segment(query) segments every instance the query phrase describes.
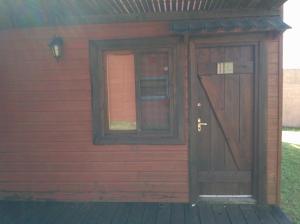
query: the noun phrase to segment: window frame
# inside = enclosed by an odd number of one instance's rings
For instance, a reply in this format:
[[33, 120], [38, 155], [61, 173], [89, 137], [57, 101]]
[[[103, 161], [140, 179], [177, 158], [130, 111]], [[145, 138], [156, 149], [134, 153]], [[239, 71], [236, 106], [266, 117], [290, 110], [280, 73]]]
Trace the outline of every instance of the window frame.
[[[184, 94], [183, 89], [183, 66], [178, 62], [183, 60], [183, 50], [181, 38], [177, 37], [163, 37], [161, 38], [120, 39], [108, 40], [92, 40], [89, 42], [90, 60], [90, 67], [92, 98], [92, 114], [93, 136], [93, 143], [97, 145], [102, 144], [149, 144], [153, 145], [176, 144], [184, 144], [184, 124], [183, 98]], [[170, 79], [168, 84], [170, 89], [169, 93], [170, 95], [170, 130], [156, 131], [116, 131], [108, 130], [107, 95], [106, 91], [107, 87], [105, 65], [105, 52], [112, 51], [133, 51], [135, 59], [137, 54], [147, 52], [154, 52], [162, 49], [169, 52], [171, 67], [169, 77]], [[139, 128], [139, 117], [141, 112], [139, 106], [141, 99], [139, 99], [140, 93], [139, 62], [135, 66], [135, 74], [137, 122], [137, 128]]]

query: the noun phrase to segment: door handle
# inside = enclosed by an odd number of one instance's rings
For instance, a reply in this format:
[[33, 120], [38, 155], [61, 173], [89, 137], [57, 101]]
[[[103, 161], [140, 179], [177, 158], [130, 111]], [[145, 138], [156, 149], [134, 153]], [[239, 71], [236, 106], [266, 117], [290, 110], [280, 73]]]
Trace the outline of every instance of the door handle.
[[204, 122], [201, 122], [201, 118], [198, 118], [197, 121], [197, 128], [198, 132], [201, 132], [202, 130], [202, 126], [208, 126], [208, 124]]

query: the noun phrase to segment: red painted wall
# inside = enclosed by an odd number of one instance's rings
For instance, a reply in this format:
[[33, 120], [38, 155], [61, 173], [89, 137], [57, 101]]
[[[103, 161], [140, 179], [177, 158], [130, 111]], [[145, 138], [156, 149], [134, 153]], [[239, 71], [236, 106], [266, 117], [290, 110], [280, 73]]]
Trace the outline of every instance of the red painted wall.
[[[29, 199], [117, 201], [151, 201], [188, 202], [188, 152], [187, 139], [185, 145], [155, 146], [140, 145], [96, 146], [92, 144], [91, 96], [88, 41], [106, 39], [169, 36], [168, 23], [156, 23], [119, 24], [111, 25], [91, 25], [60, 27], [36, 28], [0, 31], [0, 199]], [[280, 163], [281, 95], [282, 91], [281, 55], [282, 55], [280, 39], [266, 41], [267, 53], [268, 90], [267, 151], [267, 199], [269, 203], [279, 203]], [[55, 34], [62, 36], [65, 42], [65, 54], [63, 60], [58, 63], [51, 57], [47, 44]], [[187, 90], [187, 74], [185, 74], [185, 90]], [[185, 105], [187, 125], [187, 99]]]
[[[140, 23], [136, 24], [96, 25], [9, 30], [0, 32], [0, 194], [0, 198], [21, 199], [87, 200], [124, 201], [177, 201], [184, 202], [188, 201], [188, 154], [187, 145], [161, 146], [131, 145], [96, 146], [92, 144], [91, 107], [91, 90], [90, 84], [88, 40], [94, 40], [159, 36], [169, 35], [167, 23]], [[65, 56], [58, 64], [51, 56], [47, 45], [49, 41], [56, 34], [62, 36], [65, 42]]]

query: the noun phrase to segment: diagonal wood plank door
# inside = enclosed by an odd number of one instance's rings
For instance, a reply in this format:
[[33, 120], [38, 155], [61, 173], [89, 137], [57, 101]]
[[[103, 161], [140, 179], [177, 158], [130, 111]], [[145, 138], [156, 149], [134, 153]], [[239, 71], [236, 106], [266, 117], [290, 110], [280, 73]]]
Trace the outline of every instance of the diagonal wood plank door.
[[255, 68], [254, 63], [254, 46], [248, 45], [241, 46], [194, 47], [191, 51], [191, 61], [192, 65], [191, 80], [191, 89], [190, 122], [191, 120], [190, 143], [191, 194], [194, 199], [201, 195], [252, 195], [253, 140], [254, 102], [254, 73]]

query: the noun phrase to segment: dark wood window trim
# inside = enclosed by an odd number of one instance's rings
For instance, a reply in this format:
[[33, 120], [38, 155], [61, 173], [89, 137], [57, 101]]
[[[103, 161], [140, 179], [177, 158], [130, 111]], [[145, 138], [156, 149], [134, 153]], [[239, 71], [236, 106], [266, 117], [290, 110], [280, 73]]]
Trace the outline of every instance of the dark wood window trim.
[[[181, 63], [178, 63], [183, 54], [183, 50], [180, 38], [170, 37], [165, 37], [163, 38], [151, 38], [133, 39], [90, 41], [90, 68], [92, 91], [93, 142], [95, 144], [184, 144], [183, 119], [184, 110], [183, 109], [183, 69]], [[103, 61], [104, 61], [104, 52], [111, 51], [116, 51], [129, 50], [135, 52], [135, 57], [139, 60], [138, 55], [141, 53], [155, 51], [154, 50], [163, 49], [169, 53], [171, 62], [170, 83], [167, 84], [170, 86], [170, 130], [164, 131], [142, 131], [144, 132], [110, 131], [107, 130], [107, 105], [105, 69]], [[136, 101], [138, 110], [140, 102], [139, 97], [140, 93], [137, 92], [137, 96]], [[141, 83], [138, 76], [136, 82], [136, 87]], [[140, 72], [138, 64], [136, 67], [136, 73]], [[139, 120], [139, 111], [137, 111], [137, 117]]]

